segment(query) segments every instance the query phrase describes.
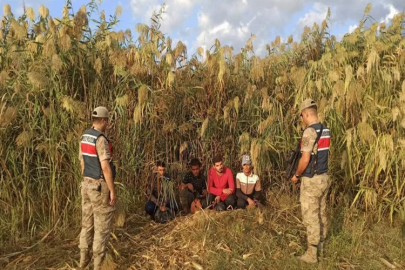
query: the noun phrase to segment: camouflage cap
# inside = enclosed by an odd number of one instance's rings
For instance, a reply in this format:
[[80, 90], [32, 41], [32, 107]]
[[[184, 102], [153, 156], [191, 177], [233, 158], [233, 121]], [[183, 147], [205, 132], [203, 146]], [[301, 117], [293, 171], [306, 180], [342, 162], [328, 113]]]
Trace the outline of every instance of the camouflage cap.
[[251, 164], [251, 160], [249, 155], [243, 155], [242, 158], [242, 166], [246, 164]]
[[302, 111], [307, 108], [314, 106], [317, 106], [314, 100], [310, 99], [306, 99], [301, 103], [300, 107], [300, 111]]
[[108, 118], [109, 116], [109, 114], [107, 108], [100, 106], [96, 108], [95, 108], [92, 113], [92, 117], [101, 118]]

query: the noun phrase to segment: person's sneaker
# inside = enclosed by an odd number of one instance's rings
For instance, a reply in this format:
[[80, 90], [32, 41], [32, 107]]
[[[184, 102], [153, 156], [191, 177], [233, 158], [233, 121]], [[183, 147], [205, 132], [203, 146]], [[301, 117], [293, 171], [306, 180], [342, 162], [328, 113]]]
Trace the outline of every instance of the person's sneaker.
[[220, 202], [215, 205], [215, 210], [218, 211], [226, 211], [227, 209], [224, 203], [222, 202]]

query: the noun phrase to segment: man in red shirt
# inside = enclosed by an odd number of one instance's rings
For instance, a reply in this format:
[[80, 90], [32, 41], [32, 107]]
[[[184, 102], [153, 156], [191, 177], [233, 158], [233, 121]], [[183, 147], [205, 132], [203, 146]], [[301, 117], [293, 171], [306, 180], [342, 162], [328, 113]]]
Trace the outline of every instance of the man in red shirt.
[[236, 201], [235, 194], [235, 185], [233, 175], [231, 169], [223, 165], [223, 159], [221, 155], [216, 155], [213, 160], [214, 166], [209, 170], [208, 175], [208, 183], [209, 199], [208, 197], [210, 203], [215, 202], [216, 204], [216, 210], [221, 211], [235, 207]]

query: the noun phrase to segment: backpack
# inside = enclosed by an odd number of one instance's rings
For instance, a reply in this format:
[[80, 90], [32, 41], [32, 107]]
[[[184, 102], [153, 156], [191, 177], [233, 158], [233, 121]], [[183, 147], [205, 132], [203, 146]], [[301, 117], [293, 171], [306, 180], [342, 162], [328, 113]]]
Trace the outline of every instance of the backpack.
[[155, 221], [155, 222], [164, 224], [174, 219], [175, 217], [175, 215], [173, 211], [167, 208], [165, 211], [161, 211], [160, 209], [157, 210], [154, 217]]

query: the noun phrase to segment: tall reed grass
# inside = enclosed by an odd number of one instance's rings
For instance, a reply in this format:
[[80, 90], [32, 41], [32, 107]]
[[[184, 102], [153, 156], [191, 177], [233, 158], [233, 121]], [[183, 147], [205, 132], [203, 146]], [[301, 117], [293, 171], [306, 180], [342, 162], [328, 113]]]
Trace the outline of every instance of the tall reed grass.
[[[397, 14], [388, 25], [378, 23], [369, 16], [370, 5], [354, 31], [344, 36], [340, 41], [328, 33], [329, 13], [322, 24], [304, 28], [300, 41], [293, 41], [292, 36], [284, 43], [278, 37], [268, 45], [265, 58], [255, 55], [251, 37], [240, 52], [217, 41], [210, 50], [199, 49], [191, 56], [183, 42], [174, 43], [160, 31], [161, 12], [155, 12], [150, 25], [136, 24], [136, 33], [112, 30], [118, 24], [120, 10], [108, 20], [93, 0], [74, 14], [69, 0], [61, 18], [52, 17], [47, 8], [42, 6], [38, 13], [29, 7], [19, 19], [14, 16], [9, 6], [5, 4], [0, 37], [0, 148], [0, 238], [2, 242], [10, 242], [48, 230], [59, 220], [58, 233], [79, 224], [80, 203], [79, 188], [81, 180], [78, 157], [78, 142], [83, 131], [90, 125], [90, 110], [99, 105], [106, 105], [113, 114], [109, 136], [113, 139], [118, 170], [117, 180], [125, 207], [133, 210], [143, 202], [146, 182], [157, 159], [165, 160], [175, 179], [180, 179], [187, 157], [194, 155], [202, 159], [206, 168], [210, 166], [214, 153], [224, 152], [226, 164], [238, 171], [240, 155], [250, 150], [257, 171], [269, 186], [284, 187], [289, 183], [282, 177], [288, 151], [293, 148], [300, 133], [298, 105], [307, 96], [318, 101], [321, 120], [330, 127], [333, 135], [330, 164], [333, 186], [330, 198], [333, 203], [342, 201], [349, 206], [363, 208], [378, 214], [380, 218], [393, 218], [398, 212], [402, 217], [404, 212], [405, 124], [405, 56], [404, 13]], [[95, 21], [95, 26], [90, 29], [89, 20]]]

